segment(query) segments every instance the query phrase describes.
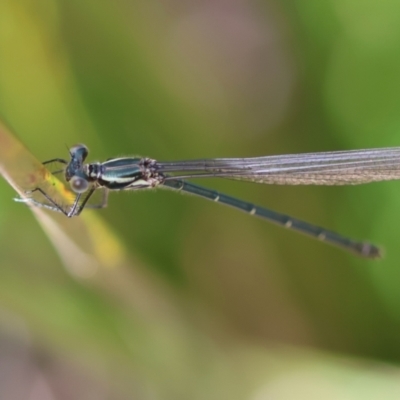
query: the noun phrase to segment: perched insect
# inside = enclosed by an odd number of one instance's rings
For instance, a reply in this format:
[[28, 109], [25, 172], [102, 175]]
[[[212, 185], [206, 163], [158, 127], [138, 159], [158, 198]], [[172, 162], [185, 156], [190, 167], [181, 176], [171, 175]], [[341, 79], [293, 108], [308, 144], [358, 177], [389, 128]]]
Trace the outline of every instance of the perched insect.
[[63, 168], [52, 173], [63, 173], [72, 190], [76, 195], [75, 201], [67, 208], [58, 203], [38, 186], [26, 194], [40, 192], [47, 201], [41, 202], [32, 198], [20, 198], [15, 200], [61, 212], [68, 217], [78, 216], [88, 203], [88, 201], [97, 189], [104, 189], [103, 201], [97, 205], [90, 204], [90, 208], [101, 208], [106, 206], [109, 191], [150, 189], [157, 187], [164, 187], [188, 193], [231, 206], [245, 212], [308, 235], [314, 238], [339, 247], [366, 258], [380, 258], [380, 248], [367, 242], [356, 241], [320, 227], [221, 193], [187, 182], [186, 178], [220, 177], [269, 184], [294, 185], [352, 185], [400, 178], [400, 148], [388, 148], [269, 156], [250, 158], [231, 158], [190, 160], [186, 161], [159, 162], [149, 158], [125, 157], [110, 159], [104, 162], [85, 163], [89, 149], [81, 143], [70, 149], [70, 160], [55, 158], [43, 164], [56, 163], [62, 164]]

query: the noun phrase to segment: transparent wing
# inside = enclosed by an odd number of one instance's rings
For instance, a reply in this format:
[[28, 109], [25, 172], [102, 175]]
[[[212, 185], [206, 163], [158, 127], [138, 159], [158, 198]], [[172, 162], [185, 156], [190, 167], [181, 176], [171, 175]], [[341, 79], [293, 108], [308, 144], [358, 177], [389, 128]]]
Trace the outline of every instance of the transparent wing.
[[392, 148], [369, 149], [363, 150], [278, 155], [252, 158], [234, 158], [204, 159], [188, 161], [168, 162], [156, 163], [159, 171], [169, 174], [178, 174], [170, 178], [215, 177], [222, 177], [271, 184], [294, 185], [344, 185], [359, 184], [377, 181], [400, 179], [400, 147]]

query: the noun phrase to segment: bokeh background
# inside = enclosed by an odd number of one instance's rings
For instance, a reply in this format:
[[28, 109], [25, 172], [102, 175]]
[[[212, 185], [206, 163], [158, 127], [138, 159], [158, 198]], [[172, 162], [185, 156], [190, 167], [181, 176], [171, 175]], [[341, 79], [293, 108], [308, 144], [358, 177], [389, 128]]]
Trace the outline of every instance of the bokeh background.
[[[386, 257], [381, 261], [364, 261], [337, 249], [205, 200], [164, 191], [113, 194], [106, 210], [85, 212], [87, 216], [96, 213], [129, 261], [122, 276], [116, 267], [106, 273], [80, 274], [72, 271], [28, 208], [12, 201], [15, 191], [4, 180], [0, 180], [0, 398], [8, 399], [351, 399], [400, 398], [400, 223], [400, 187], [397, 181], [350, 187], [278, 187], [231, 181], [203, 180], [205, 185], [349, 235], [384, 245]], [[38, 160], [69, 156], [65, 147], [81, 142], [90, 147], [90, 161], [125, 155], [144, 155], [160, 160], [221, 157], [246, 157], [285, 153], [395, 146], [400, 144], [400, 2], [393, 0], [302, 0], [294, 1], [218, 0], [164, 1], [104, 0], [1, 0], [0, 5], [0, 115]], [[120, 296], [119, 286], [109, 284], [116, 276], [132, 296]], [[110, 252], [104, 242], [104, 258]]]

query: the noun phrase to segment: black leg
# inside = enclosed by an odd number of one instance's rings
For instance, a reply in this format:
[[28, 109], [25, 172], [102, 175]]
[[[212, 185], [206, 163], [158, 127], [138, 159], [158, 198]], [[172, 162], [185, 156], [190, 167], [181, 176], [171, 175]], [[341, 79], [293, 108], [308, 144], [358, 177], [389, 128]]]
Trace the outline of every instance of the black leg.
[[96, 189], [97, 188], [93, 188], [89, 191], [80, 205], [78, 204], [83, 194], [77, 194], [77, 195], [69, 211], [66, 211], [57, 203], [45, 192], [40, 188], [36, 188], [25, 193], [27, 194], [31, 194], [35, 192], [41, 193], [51, 204], [46, 204], [38, 201], [32, 198], [24, 199], [17, 199], [15, 200], [27, 202], [35, 206], [52, 210], [53, 211], [57, 211], [62, 213], [69, 218], [80, 215], [84, 208], [93, 208], [97, 209], [107, 207], [108, 190], [104, 192], [102, 202], [99, 204], [87, 205], [88, 201], [93, 194]]
[[59, 163], [67, 165], [68, 163], [68, 161], [64, 159], [59, 158], [55, 158], [55, 159], [48, 160], [42, 163], [44, 165], [54, 162], [59, 162]]
[[[61, 212], [62, 213], [67, 216], [69, 216], [67, 212], [57, 203], [44, 191], [40, 188], [39, 187], [32, 190], [26, 192], [26, 194], [31, 194], [35, 192], [38, 192], [42, 194], [53, 206], [44, 204], [37, 201], [33, 199], [28, 199], [31, 201], [28, 201], [34, 204], [34, 205], [42, 207]], [[75, 200], [74, 204], [77, 201]]]
[[[78, 206], [79, 201], [82, 195], [81, 193], [78, 193], [72, 206], [70, 210], [66, 215], [68, 217], [72, 217], [76, 215], [79, 215], [82, 210], [83, 210], [84, 204], [84, 203], [80, 206]], [[90, 191], [89, 193], [89, 198], [90, 196]]]
[[[64, 159], [58, 158], [54, 159], [48, 160], [42, 163], [42, 165], [44, 165], [52, 163], [58, 163], [66, 165], [68, 164], [68, 161]], [[65, 167], [64, 167], [60, 169], [53, 172], [54, 171], [51, 171], [52, 175], [56, 175], [57, 174], [62, 173], [65, 171]]]
[[86, 208], [95, 209], [99, 209], [107, 207], [108, 202], [108, 198], [109, 190], [105, 189], [101, 189], [103, 190], [102, 199], [100, 203], [98, 204], [89, 204], [85, 206]]
[[71, 209], [67, 216], [70, 217], [74, 216], [78, 216], [83, 210], [85, 208], [86, 204], [96, 189], [96, 187], [92, 187], [87, 194], [81, 204], [82, 205], [78, 205], [78, 203], [82, 195], [81, 193], [77, 194], [77, 196]]

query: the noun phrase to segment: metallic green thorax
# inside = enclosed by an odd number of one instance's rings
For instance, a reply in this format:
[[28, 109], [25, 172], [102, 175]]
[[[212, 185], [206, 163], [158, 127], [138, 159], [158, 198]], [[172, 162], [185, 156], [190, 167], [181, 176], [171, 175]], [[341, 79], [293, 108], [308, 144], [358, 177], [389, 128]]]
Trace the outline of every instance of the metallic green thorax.
[[102, 163], [94, 163], [83, 165], [84, 172], [90, 180], [96, 181], [99, 185], [107, 188], [111, 190], [119, 190], [152, 187], [156, 186], [163, 181], [163, 176], [156, 172], [155, 168], [151, 168], [153, 160], [145, 158], [133, 158], [128, 157], [124, 158], [112, 159]]

